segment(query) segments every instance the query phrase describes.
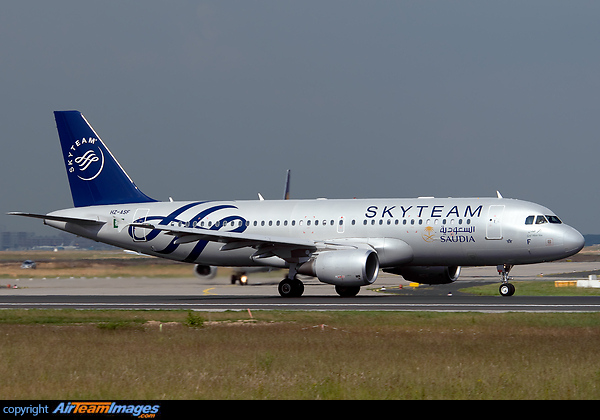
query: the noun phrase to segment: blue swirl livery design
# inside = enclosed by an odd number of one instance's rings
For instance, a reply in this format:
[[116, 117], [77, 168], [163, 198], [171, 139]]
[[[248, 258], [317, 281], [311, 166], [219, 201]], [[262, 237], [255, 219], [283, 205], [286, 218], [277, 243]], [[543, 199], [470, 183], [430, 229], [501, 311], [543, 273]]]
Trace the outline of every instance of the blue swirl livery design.
[[[460, 276], [461, 266], [493, 266], [500, 275], [500, 295], [511, 296], [515, 291], [508, 275], [513, 266], [558, 260], [571, 256], [583, 248], [584, 240], [580, 233], [560, 220], [550, 209], [531, 202], [498, 197], [478, 198], [438, 198], [434, 197], [330, 200], [288, 200], [289, 172], [283, 200], [266, 200], [259, 194], [259, 200], [158, 202], [140, 191], [81, 113], [77, 111], [56, 111], [55, 116], [65, 165], [75, 207], [42, 214], [15, 212], [10, 214], [42, 219], [46, 225], [84, 237], [148, 255], [195, 264], [194, 272], [200, 277], [213, 278], [217, 266], [231, 267], [238, 273], [274, 269], [286, 269], [285, 278], [277, 285], [281, 297], [300, 297], [305, 290], [300, 275], [314, 276], [321, 282], [333, 285], [340, 296], [351, 297], [359, 293], [360, 289], [375, 282], [380, 271], [400, 275], [408, 281], [435, 285], [453, 282]], [[156, 169], [163, 171], [172, 161], [156, 159]]]
[[[148, 216], [133, 220], [134, 224], [153, 222], [157, 222], [158, 226], [163, 227], [167, 227], [173, 224], [180, 226], [191, 227], [198, 230], [198, 234], [204, 231], [218, 231], [222, 229], [229, 232], [243, 233], [247, 228], [246, 221], [243, 217], [235, 215], [230, 215], [214, 219], [216, 220], [209, 228], [205, 228], [202, 221], [207, 217], [221, 210], [236, 210], [237, 207], [230, 205], [215, 205], [201, 211], [188, 219], [179, 216], [184, 213], [205, 204], [207, 202], [194, 202], [178, 208], [166, 216]], [[133, 240], [140, 241], [153, 241], [162, 231], [158, 229], [152, 229], [151, 232], [140, 237], [136, 232], [136, 228], [131, 224], [128, 229], [128, 234]], [[185, 262], [194, 262], [200, 255], [209, 242], [205, 240], [198, 240], [190, 253], [182, 260]], [[166, 247], [154, 250], [159, 254], [166, 256], [175, 252], [181, 244], [178, 236], [175, 236]]]

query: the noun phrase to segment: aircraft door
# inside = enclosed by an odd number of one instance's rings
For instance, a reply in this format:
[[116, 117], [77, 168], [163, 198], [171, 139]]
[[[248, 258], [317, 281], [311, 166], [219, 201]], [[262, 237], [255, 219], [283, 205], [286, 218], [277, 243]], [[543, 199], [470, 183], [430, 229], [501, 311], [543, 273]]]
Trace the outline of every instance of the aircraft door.
[[[149, 233], [149, 229], [134, 227], [133, 230], [133, 241], [146, 241], [146, 237]], [[137, 209], [135, 213], [133, 218], [133, 222], [138, 223], [145, 223], [147, 215], [148, 215], [149, 209]]]
[[486, 239], [491, 240], [498, 240], [502, 239], [503, 235], [502, 228], [502, 219], [505, 206], [503, 205], [493, 205], [489, 207], [487, 223], [486, 224]]

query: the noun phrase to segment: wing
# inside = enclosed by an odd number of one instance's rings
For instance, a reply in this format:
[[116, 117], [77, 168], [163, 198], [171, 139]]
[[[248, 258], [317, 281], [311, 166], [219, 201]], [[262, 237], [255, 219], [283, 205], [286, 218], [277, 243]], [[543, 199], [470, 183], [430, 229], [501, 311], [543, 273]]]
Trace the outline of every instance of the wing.
[[307, 261], [311, 255], [321, 249], [332, 247], [356, 248], [355, 246], [346, 244], [338, 244], [331, 242], [318, 242], [296, 238], [246, 234], [248, 233], [216, 231], [195, 228], [155, 225], [147, 223], [134, 223], [129, 225], [139, 228], [159, 230], [169, 235], [178, 236], [175, 243], [182, 244], [189, 243], [201, 240], [223, 243], [222, 251], [238, 249], [246, 247], [252, 247], [257, 251], [253, 254], [253, 258], [265, 258], [276, 256], [281, 258], [290, 263]]

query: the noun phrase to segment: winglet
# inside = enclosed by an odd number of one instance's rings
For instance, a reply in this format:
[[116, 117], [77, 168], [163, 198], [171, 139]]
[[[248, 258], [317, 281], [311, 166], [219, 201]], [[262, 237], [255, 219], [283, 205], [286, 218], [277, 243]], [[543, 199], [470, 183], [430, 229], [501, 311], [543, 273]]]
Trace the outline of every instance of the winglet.
[[283, 199], [285, 200], [289, 200], [290, 196], [290, 176], [291, 170], [288, 169], [287, 171]]

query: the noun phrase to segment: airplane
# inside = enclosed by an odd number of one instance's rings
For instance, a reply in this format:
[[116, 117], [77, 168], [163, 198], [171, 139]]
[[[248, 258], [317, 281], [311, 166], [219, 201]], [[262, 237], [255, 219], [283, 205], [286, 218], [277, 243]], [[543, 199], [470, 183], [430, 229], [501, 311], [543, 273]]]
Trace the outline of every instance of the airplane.
[[443, 284], [457, 281], [462, 266], [496, 266], [501, 278], [499, 292], [504, 297], [516, 293], [508, 275], [513, 266], [558, 260], [576, 254], [584, 247], [584, 238], [577, 230], [565, 224], [549, 209], [531, 202], [503, 198], [500, 193], [491, 198], [439, 198], [429, 197], [407, 198], [222, 201], [176, 201], [160, 202], [144, 194], [127, 174], [82, 114], [78, 111], [54, 111], [55, 118], [72, 195], [74, 207], [43, 214], [12, 212], [8, 214], [42, 219], [46, 225], [81, 236], [144, 254], [207, 266], [269, 267], [289, 270], [277, 287], [281, 297], [300, 297], [304, 291], [304, 285], [297, 275], [302, 274], [315, 277], [321, 282], [333, 285], [341, 297], [356, 297], [361, 287], [374, 284], [380, 270], [399, 275], [412, 282], [428, 284]]

